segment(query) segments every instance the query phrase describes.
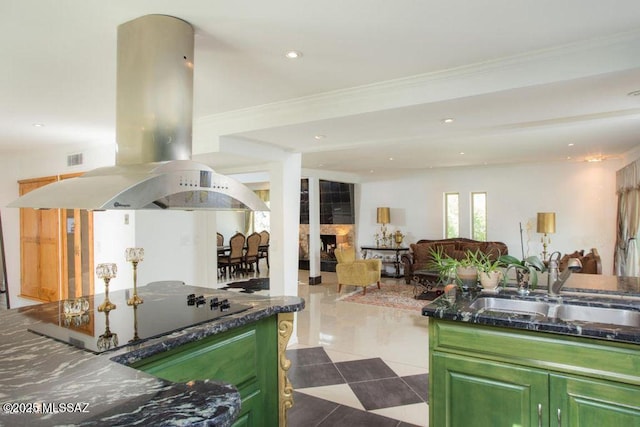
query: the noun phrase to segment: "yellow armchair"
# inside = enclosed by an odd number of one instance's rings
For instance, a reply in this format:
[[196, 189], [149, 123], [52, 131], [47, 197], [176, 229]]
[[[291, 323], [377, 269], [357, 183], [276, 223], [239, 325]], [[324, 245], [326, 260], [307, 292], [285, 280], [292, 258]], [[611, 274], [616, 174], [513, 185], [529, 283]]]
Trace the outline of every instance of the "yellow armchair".
[[350, 285], [363, 287], [363, 294], [366, 295], [366, 287], [373, 284], [377, 284], [379, 290], [382, 264], [380, 259], [372, 259], [356, 260], [355, 248], [350, 247], [341, 249], [339, 248], [335, 249], [335, 254], [337, 261], [336, 270], [338, 281], [338, 292], [339, 294], [343, 285]]

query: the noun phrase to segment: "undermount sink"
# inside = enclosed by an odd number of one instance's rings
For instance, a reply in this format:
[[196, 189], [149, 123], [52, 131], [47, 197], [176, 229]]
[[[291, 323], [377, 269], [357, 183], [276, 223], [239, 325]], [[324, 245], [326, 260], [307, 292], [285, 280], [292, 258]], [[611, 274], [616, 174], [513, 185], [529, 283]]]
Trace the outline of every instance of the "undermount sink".
[[480, 297], [468, 307], [476, 310], [480, 310], [513, 314], [542, 316], [567, 322], [587, 322], [640, 328], [640, 311], [628, 309], [578, 305], [565, 303], [551, 303], [536, 301], [487, 297]]
[[470, 308], [477, 310], [483, 309], [487, 311], [503, 312], [507, 313], [531, 315], [538, 315], [547, 316], [549, 310], [550, 304], [544, 302], [521, 300], [487, 297], [480, 297], [470, 305]]
[[563, 304], [557, 306], [554, 316], [552, 316], [565, 321], [578, 321], [636, 327], [640, 327], [640, 311], [612, 308], [574, 305], [570, 304]]

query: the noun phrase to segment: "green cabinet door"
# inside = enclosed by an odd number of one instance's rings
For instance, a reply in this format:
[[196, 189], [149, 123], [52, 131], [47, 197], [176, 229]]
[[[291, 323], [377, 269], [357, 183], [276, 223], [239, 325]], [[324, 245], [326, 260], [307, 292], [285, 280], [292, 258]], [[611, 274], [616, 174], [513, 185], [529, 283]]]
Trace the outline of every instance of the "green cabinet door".
[[590, 379], [559, 375], [550, 375], [550, 393], [552, 405], [550, 425], [566, 427], [640, 427], [640, 395], [638, 387]]
[[547, 372], [496, 362], [471, 358], [444, 353], [434, 352], [431, 359], [430, 374], [430, 395], [433, 407], [430, 408], [430, 426], [453, 427], [494, 427], [498, 426], [513, 427], [536, 427], [540, 425], [548, 425], [548, 413], [549, 377]]
[[239, 390], [242, 401], [240, 414], [233, 427], [256, 426], [272, 427], [278, 425], [277, 330], [276, 317], [272, 316], [254, 323], [164, 352], [143, 360], [131, 366], [161, 378], [176, 382], [210, 379], [220, 380], [233, 384]]

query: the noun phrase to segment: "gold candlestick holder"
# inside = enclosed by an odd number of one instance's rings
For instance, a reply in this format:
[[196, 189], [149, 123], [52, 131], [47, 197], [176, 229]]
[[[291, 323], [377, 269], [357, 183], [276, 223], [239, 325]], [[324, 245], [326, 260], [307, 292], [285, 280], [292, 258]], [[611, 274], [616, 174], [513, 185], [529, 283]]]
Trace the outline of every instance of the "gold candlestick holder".
[[132, 343], [140, 340], [138, 333], [138, 329], [137, 312], [138, 307], [137, 305], [133, 305], [134, 321], [134, 333], [133, 338], [128, 343]]
[[117, 269], [117, 265], [113, 263], [105, 263], [101, 264], [98, 264], [96, 268], [96, 273], [98, 277], [104, 280], [105, 286], [105, 299], [102, 304], [98, 308], [98, 312], [108, 312], [115, 309], [116, 305], [112, 303], [109, 299], [109, 283], [112, 278], [116, 277]]
[[114, 348], [118, 346], [118, 335], [110, 331], [109, 318], [109, 311], [105, 311], [105, 318], [106, 328], [104, 333], [100, 335], [97, 341], [97, 345], [100, 350], [107, 350], [114, 346]]
[[143, 299], [138, 296], [137, 291], [137, 269], [138, 263], [144, 259], [144, 248], [127, 248], [125, 254], [127, 261], [132, 263], [133, 269], [133, 296], [126, 302], [130, 306], [136, 306], [143, 303]]

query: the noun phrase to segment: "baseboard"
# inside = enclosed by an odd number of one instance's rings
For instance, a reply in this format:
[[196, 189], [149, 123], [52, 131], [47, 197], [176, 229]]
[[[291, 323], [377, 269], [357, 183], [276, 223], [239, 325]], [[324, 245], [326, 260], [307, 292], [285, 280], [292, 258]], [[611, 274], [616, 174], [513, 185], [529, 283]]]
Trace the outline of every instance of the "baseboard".
[[321, 284], [322, 278], [321, 276], [317, 276], [315, 277], [309, 277], [309, 285], [314, 285]]

